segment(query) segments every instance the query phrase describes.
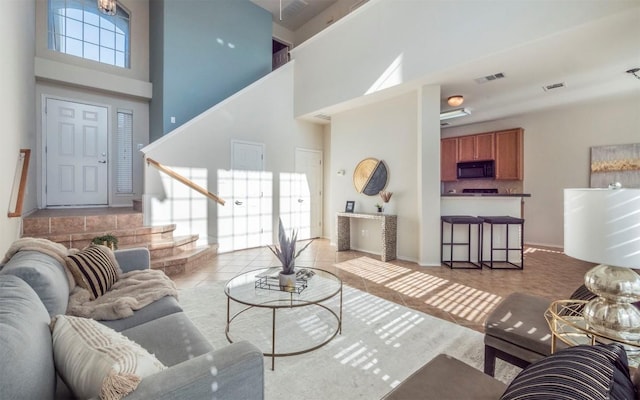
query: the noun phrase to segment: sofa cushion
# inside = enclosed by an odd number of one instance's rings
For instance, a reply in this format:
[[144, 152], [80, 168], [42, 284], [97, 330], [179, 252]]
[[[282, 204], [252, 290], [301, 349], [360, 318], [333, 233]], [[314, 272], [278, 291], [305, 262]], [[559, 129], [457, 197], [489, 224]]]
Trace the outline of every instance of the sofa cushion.
[[636, 399], [636, 390], [630, 378], [626, 353], [623, 347], [617, 344], [591, 346], [587, 345], [576, 346], [561, 350], [532, 364], [519, 373], [510, 384], [500, 400], [519, 399], [556, 399], [560, 398], [589, 400], [594, 399]]
[[143, 348], [120, 334], [94, 320], [70, 316], [58, 315], [52, 324], [53, 352], [56, 367], [61, 376], [78, 398], [120, 399], [135, 389], [143, 377], [151, 375], [165, 369], [165, 366]]
[[37, 294], [28, 284], [18, 277], [7, 274], [0, 277], [0, 399], [52, 399], [55, 391], [56, 377], [49, 326], [50, 318], [48, 313]]
[[50, 317], [66, 312], [70, 290], [69, 283], [64, 266], [54, 258], [41, 252], [30, 250], [16, 252], [0, 271], [0, 275], [7, 274], [18, 276], [33, 288], [48, 311]]
[[135, 310], [132, 316], [124, 318], [112, 320], [100, 320], [101, 323], [119, 332], [134, 327], [170, 314], [183, 311], [175, 297], [171, 296], [165, 296], [138, 310]]
[[72, 255], [67, 256], [67, 265], [76, 280], [77, 284], [89, 291], [93, 300], [107, 292], [116, 281], [121, 272], [120, 268], [112, 250], [105, 246], [92, 244], [84, 249]]
[[168, 366], [172, 366], [182, 362], [201, 355], [213, 350], [213, 348], [206, 338], [203, 336], [183, 311], [165, 316], [127, 330], [122, 331], [122, 334], [145, 347], [148, 351], [152, 353], [163, 363]]

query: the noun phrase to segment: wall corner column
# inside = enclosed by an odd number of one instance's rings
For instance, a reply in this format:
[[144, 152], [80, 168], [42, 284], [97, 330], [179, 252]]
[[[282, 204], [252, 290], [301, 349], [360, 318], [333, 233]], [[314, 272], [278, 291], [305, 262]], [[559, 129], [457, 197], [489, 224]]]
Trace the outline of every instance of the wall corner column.
[[418, 168], [417, 182], [418, 192], [419, 241], [419, 266], [440, 266], [440, 197], [441, 193], [440, 170], [440, 85], [421, 86], [418, 92], [418, 130], [417, 134]]

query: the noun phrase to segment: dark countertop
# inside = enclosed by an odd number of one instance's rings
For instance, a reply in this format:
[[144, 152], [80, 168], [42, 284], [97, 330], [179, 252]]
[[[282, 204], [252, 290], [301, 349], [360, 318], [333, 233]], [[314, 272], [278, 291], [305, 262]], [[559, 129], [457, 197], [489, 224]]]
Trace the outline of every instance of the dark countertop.
[[446, 193], [441, 195], [441, 197], [531, 197], [531, 194], [525, 193], [515, 193], [511, 194], [503, 193]]

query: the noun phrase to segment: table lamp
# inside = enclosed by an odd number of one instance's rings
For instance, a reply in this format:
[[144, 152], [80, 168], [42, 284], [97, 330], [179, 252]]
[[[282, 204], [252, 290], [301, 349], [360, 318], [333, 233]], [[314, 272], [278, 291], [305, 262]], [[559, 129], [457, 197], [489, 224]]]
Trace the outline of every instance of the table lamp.
[[566, 255], [582, 260], [599, 264], [585, 274], [585, 284], [589, 290], [598, 296], [586, 304], [583, 312], [587, 327], [610, 338], [631, 341], [640, 341], [640, 310], [632, 303], [640, 300], [640, 276], [632, 269], [640, 269], [640, 189], [623, 189], [613, 184], [610, 189], [564, 189], [564, 249]]

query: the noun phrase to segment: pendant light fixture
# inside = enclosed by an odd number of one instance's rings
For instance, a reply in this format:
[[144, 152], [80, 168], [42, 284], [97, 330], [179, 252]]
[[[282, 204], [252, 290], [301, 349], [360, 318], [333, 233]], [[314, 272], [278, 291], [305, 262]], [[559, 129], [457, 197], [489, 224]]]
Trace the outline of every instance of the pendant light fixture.
[[461, 106], [464, 101], [464, 97], [461, 95], [454, 95], [449, 97], [448, 96], [447, 102], [449, 106], [456, 107]]
[[116, 0], [97, 0], [97, 5], [99, 10], [103, 13], [109, 15], [115, 15], [117, 6], [116, 4]]

